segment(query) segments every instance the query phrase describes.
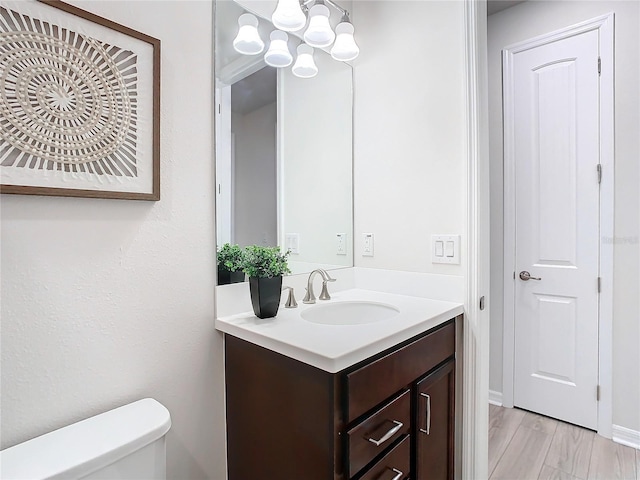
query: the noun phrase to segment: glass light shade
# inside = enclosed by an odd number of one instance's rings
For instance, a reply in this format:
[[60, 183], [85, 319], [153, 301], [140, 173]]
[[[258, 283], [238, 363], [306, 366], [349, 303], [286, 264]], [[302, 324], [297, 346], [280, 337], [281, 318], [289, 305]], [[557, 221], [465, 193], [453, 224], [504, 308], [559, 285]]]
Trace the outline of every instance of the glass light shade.
[[318, 70], [313, 57], [313, 48], [305, 44], [298, 45], [297, 52], [298, 56], [292, 70], [294, 75], [301, 78], [311, 78], [317, 75]]
[[342, 61], [350, 61], [355, 59], [359, 54], [359, 48], [355, 42], [353, 34], [354, 32], [354, 28], [352, 24], [348, 22], [342, 22], [336, 26], [336, 39], [331, 51], [331, 55], [335, 60]]
[[304, 39], [307, 44], [311, 46], [320, 48], [329, 46], [335, 40], [335, 35], [329, 23], [330, 10], [324, 4], [316, 4], [309, 10], [309, 25], [304, 34]]
[[299, 0], [278, 0], [277, 6], [272, 16], [272, 24], [278, 29], [284, 31], [296, 31], [302, 29], [306, 23], [306, 17], [300, 5]]
[[261, 39], [257, 30], [258, 24], [258, 20], [253, 14], [245, 13], [238, 18], [239, 30], [237, 35], [233, 42], [234, 49], [242, 54], [249, 55], [256, 55], [262, 52], [264, 48], [264, 43]]
[[293, 57], [289, 50], [287, 42], [288, 42], [288, 36], [284, 31], [274, 30], [270, 35], [271, 42], [267, 51], [264, 57], [265, 63], [273, 67], [280, 68], [289, 66], [293, 61]]

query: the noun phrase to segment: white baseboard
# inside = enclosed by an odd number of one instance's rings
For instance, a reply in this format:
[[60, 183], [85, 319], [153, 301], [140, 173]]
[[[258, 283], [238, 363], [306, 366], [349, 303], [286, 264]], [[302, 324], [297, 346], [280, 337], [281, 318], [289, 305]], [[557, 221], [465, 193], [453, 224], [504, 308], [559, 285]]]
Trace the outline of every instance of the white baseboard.
[[612, 439], [614, 442], [622, 444], [640, 450], [640, 431], [636, 431], [628, 428], [616, 425], [612, 425]]
[[500, 406], [504, 405], [502, 400], [503, 396], [501, 392], [493, 391], [494, 390], [489, 390], [489, 403], [493, 405]]

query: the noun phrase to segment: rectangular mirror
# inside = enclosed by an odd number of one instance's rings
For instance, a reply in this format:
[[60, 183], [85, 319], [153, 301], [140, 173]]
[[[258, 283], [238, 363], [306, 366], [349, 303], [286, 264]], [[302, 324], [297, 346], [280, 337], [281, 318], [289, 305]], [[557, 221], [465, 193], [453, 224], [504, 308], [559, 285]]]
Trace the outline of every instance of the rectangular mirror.
[[[316, 268], [334, 269], [353, 266], [353, 74], [351, 65], [334, 60], [326, 51], [315, 49], [313, 56], [319, 72], [314, 78], [299, 78], [292, 73], [291, 67], [277, 68], [266, 65], [264, 58], [271, 32], [275, 29], [268, 18], [276, 3], [245, 0], [216, 0], [215, 27], [216, 123], [217, 241], [219, 249], [224, 244], [280, 246], [283, 251], [290, 250], [289, 264], [293, 273], [307, 273]], [[240, 55], [232, 45], [238, 30], [238, 18], [244, 13], [253, 13], [259, 20], [258, 30], [265, 47], [262, 53], [255, 55]], [[294, 34], [290, 34], [288, 47], [295, 60], [297, 45], [303, 42]]]

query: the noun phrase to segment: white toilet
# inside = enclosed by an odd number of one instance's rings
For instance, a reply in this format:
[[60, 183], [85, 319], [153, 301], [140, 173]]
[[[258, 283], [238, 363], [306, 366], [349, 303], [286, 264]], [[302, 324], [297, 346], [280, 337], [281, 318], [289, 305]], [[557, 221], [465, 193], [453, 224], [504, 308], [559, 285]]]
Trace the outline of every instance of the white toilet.
[[171, 419], [168, 410], [154, 399], [148, 398], [115, 409], [54, 431], [4, 450], [0, 452], [0, 478], [4, 480], [79, 479], [104, 480], [140, 480], [145, 479], [160, 480], [166, 478], [166, 455], [165, 436], [171, 426]]

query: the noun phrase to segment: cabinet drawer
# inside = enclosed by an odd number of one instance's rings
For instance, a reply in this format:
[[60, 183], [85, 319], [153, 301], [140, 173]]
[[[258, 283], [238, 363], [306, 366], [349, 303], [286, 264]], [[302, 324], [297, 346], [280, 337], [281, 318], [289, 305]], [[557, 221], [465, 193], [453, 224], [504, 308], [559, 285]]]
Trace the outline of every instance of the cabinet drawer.
[[410, 433], [410, 419], [411, 405], [410, 390], [406, 391], [362, 422], [347, 432], [349, 467], [349, 476], [352, 476], [365, 466], [403, 435]]
[[352, 421], [409, 384], [455, 353], [455, 323], [452, 322], [440, 328], [394, 352], [387, 355], [348, 374], [346, 379], [347, 389], [347, 421]]
[[379, 461], [375, 463], [372, 468], [361, 477], [360, 480], [404, 480], [410, 478], [410, 437], [408, 434], [401, 442]]

